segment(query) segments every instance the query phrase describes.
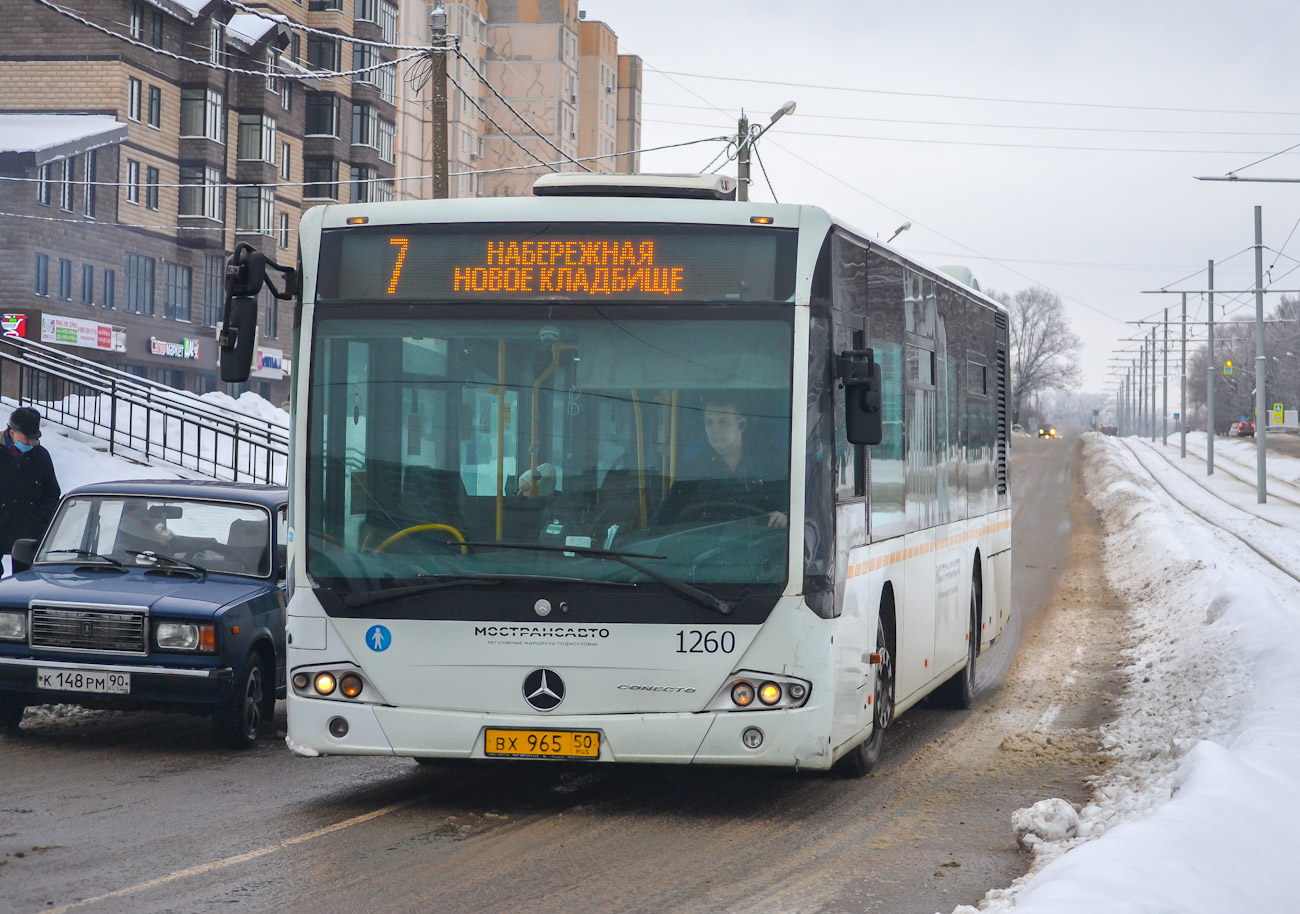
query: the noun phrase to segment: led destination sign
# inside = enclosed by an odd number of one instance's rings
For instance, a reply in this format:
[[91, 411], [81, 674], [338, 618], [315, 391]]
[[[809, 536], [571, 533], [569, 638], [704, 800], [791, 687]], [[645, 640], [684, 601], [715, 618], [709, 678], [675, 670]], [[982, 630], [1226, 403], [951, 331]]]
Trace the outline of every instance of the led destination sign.
[[529, 225], [410, 226], [333, 229], [322, 238], [322, 263], [316, 298], [320, 301], [404, 301], [492, 300], [783, 301], [793, 295], [794, 233], [787, 230], [687, 226]]

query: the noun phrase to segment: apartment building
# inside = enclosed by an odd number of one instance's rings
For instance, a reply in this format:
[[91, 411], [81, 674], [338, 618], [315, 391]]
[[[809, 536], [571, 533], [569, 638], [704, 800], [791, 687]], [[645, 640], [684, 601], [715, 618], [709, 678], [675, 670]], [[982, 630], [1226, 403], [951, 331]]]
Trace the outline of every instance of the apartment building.
[[[558, 171], [580, 170], [575, 160], [588, 159], [584, 166], [598, 172], [638, 172], [637, 142], [640, 138], [641, 69], [639, 57], [618, 54], [617, 36], [609, 24], [587, 19], [576, 0], [466, 0], [445, 4], [448, 34], [456, 36], [462, 56], [448, 56], [448, 146], [449, 196], [518, 196], [529, 193], [535, 176], [551, 170], [541, 163], [553, 163]], [[425, 178], [434, 171], [431, 84], [413, 88], [399, 106], [398, 197], [420, 199], [432, 196], [432, 181]], [[402, 18], [405, 43], [420, 44], [430, 41], [429, 12], [434, 5], [421, 0], [403, 0]]]
[[[9, 31], [0, 61], [0, 257], [0, 303], [6, 334], [22, 333], [83, 357], [176, 387], [201, 393], [218, 388], [214, 329], [223, 305], [225, 261], [237, 243], [246, 242], [282, 264], [295, 261], [297, 225], [304, 208], [323, 201], [391, 199], [396, 137], [396, 76], [392, 50], [351, 40], [393, 43], [397, 38], [397, 5], [389, 0], [304, 0], [271, 0], [258, 6], [283, 17], [275, 19], [238, 11], [224, 0], [81, 0], [78, 13], [103, 32], [34, 2], [9, 9]], [[276, 402], [287, 400], [292, 306], [263, 291], [259, 353], [250, 387]], [[361, 69], [355, 76], [317, 75]]]

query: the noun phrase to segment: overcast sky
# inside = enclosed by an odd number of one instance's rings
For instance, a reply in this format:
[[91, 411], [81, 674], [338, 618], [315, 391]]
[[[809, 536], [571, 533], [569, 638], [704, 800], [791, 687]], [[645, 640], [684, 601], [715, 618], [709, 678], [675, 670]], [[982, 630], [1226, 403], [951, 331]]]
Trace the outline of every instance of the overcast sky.
[[[1205, 289], [1205, 262], [1216, 259], [1216, 289], [1253, 288], [1253, 206], [1263, 206], [1265, 269], [1273, 265], [1274, 289], [1299, 288], [1300, 244], [1300, 185], [1196, 182], [1201, 174], [1300, 178], [1300, 149], [1247, 167], [1300, 141], [1300, 3], [1283, 0], [1058, 3], [1002, 0], [892, 3], [659, 0], [655, 3], [582, 0], [589, 18], [605, 20], [618, 33], [620, 50], [645, 60], [644, 147], [734, 133], [740, 108], [762, 123], [788, 99], [799, 109], [770, 130], [759, 146], [772, 191], [755, 164], [753, 198], [819, 204], [865, 232], [886, 237], [906, 219], [914, 225], [894, 243], [925, 263], [968, 265], [986, 289], [1009, 291], [1039, 284], [1058, 292], [1084, 345], [1081, 355], [1087, 389], [1114, 393], [1106, 362], [1133, 332], [1123, 322], [1181, 311], [1179, 296], [1141, 295], [1143, 289]], [[644, 155], [642, 171], [700, 171], [722, 146], [710, 144]], [[1228, 306], [1229, 318], [1253, 318], [1253, 295]], [[1205, 320], [1204, 302], [1189, 295], [1189, 318]]]

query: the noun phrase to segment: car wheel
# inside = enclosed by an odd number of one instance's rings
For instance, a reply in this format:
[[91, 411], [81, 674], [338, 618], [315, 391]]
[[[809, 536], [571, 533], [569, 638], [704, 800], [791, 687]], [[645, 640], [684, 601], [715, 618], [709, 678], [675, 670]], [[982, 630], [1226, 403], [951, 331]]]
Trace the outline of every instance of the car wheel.
[[21, 699], [13, 695], [0, 695], [0, 730], [14, 730], [18, 728], [23, 717], [26, 705]]
[[213, 717], [214, 732], [219, 742], [230, 748], [247, 749], [256, 743], [263, 720], [267, 681], [264, 662], [259, 654], [254, 653], [249, 656], [231, 699], [216, 710]]

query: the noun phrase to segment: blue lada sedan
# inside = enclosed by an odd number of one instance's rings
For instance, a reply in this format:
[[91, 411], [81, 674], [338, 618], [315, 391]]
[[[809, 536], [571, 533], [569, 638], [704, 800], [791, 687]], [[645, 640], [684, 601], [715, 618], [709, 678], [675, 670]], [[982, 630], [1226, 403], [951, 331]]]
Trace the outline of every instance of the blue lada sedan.
[[66, 494], [43, 540], [18, 540], [12, 553], [33, 568], [0, 581], [0, 729], [18, 728], [27, 706], [68, 702], [91, 708], [168, 710], [211, 715], [217, 740], [236, 749], [252, 746], [285, 690], [285, 639], [286, 489], [282, 487], [181, 480], [89, 484]]

